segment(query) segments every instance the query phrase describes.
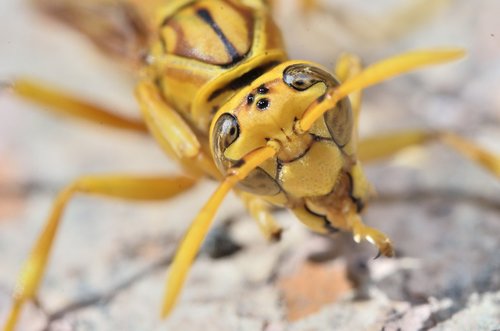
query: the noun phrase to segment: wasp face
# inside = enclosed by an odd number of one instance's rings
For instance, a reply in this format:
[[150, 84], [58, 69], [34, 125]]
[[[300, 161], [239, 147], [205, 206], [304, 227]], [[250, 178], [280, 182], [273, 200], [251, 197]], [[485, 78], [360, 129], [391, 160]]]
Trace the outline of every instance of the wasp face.
[[283, 191], [290, 195], [303, 197], [322, 195], [331, 191], [345, 162], [342, 150], [350, 141], [352, 129], [352, 117], [348, 100], [343, 100], [339, 105], [335, 106], [307, 133], [299, 134], [294, 131], [294, 126], [308, 107], [321, 101], [327, 91], [339, 83], [326, 71], [313, 64], [301, 62], [290, 61], [276, 67], [256, 80], [252, 84], [235, 95], [217, 114], [212, 126], [211, 144], [214, 158], [220, 170], [224, 172], [249, 152], [267, 144], [271, 141], [280, 147], [276, 158], [268, 161], [240, 183], [242, 188], [254, 193], [264, 195], [273, 195]]

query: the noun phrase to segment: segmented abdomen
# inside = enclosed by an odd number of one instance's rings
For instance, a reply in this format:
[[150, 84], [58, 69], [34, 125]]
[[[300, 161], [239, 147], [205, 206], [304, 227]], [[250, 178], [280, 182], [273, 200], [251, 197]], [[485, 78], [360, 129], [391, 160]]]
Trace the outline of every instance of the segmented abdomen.
[[252, 43], [253, 29], [253, 16], [250, 8], [225, 1], [204, 0], [198, 2], [179, 10], [174, 16], [166, 18], [162, 23], [160, 33], [160, 38], [163, 44], [165, 53], [198, 60], [205, 63], [227, 66], [238, 62], [246, 56], [250, 49]]

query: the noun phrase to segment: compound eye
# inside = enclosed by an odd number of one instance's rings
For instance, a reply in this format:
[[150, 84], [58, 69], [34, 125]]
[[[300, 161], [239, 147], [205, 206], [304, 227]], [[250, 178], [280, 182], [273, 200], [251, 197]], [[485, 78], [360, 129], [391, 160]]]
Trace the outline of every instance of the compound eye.
[[286, 68], [283, 73], [283, 79], [286, 84], [295, 89], [299, 91], [303, 91], [320, 82], [324, 83], [327, 85], [331, 85], [336, 83], [331, 75], [324, 71], [316, 67], [311, 66], [306, 64], [295, 64]]
[[226, 158], [224, 154], [227, 148], [239, 137], [240, 131], [238, 122], [236, 118], [232, 115], [228, 113], [225, 113], [218, 118], [213, 130], [213, 136], [212, 136], [214, 156], [217, 167], [222, 171], [224, 171], [231, 167], [231, 162]]
[[[212, 135], [213, 146], [212, 144], [214, 158], [217, 168], [224, 174], [231, 168], [238, 164], [238, 160], [231, 160], [225, 156], [225, 152], [228, 147], [237, 140], [240, 134], [240, 130], [237, 118], [230, 114], [226, 113], [217, 119], [213, 131]], [[279, 193], [281, 189], [274, 179], [261, 168], [256, 168], [248, 174], [246, 178], [238, 183], [237, 187], [242, 190], [256, 194], [265, 195], [274, 195]]]
[[233, 115], [226, 113], [219, 117], [215, 125], [213, 135], [214, 135], [213, 140], [216, 145], [216, 149], [218, 149], [223, 152], [238, 138], [239, 134], [239, 127], [237, 119]]
[[344, 98], [332, 109], [331, 109], [324, 114], [325, 123], [331, 136], [336, 144], [341, 148], [342, 148], [351, 140], [353, 128], [353, 116], [350, 103], [348, 98]]

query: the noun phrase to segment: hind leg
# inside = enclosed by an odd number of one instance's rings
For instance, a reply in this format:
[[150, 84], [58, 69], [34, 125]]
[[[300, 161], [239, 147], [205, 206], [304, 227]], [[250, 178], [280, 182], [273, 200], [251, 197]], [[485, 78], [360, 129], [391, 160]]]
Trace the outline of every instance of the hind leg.
[[23, 306], [26, 301], [34, 299], [45, 271], [51, 249], [65, 209], [73, 196], [77, 193], [93, 194], [102, 196], [134, 200], [154, 200], [167, 199], [187, 190], [195, 184], [195, 180], [187, 177], [137, 177], [118, 175], [108, 175], [106, 176], [91, 176], [79, 178], [60, 192], [53, 204], [51, 212], [31, 252], [20, 273], [13, 294], [13, 302], [11, 310], [3, 330], [8, 331], [13, 331]]

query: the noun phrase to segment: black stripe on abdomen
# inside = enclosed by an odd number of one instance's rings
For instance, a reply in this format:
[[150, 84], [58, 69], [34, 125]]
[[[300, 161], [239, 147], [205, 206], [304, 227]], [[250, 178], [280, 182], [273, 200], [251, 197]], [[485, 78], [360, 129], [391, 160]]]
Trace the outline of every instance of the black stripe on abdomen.
[[217, 23], [213, 19], [210, 13], [207, 9], [202, 8], [197, 10], [196, 13], [203, 21], [209, 25], [216, 34], [223, 44], [225, 48], [231, 59], [231, 63], [233, 64], [240, 61], [244, 56], [239, 54], [232, 43], [228, 39], [223, 32]]

